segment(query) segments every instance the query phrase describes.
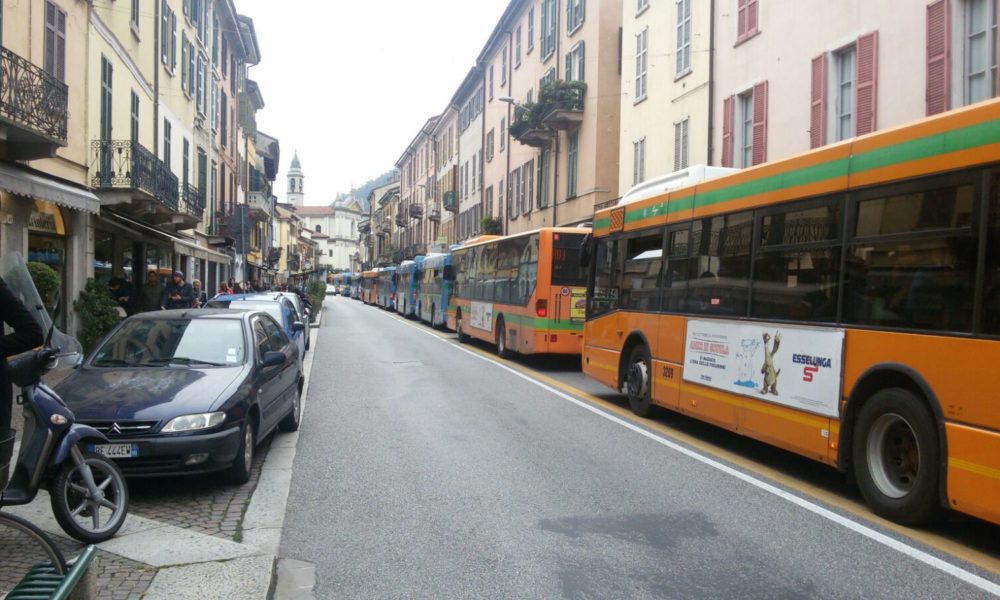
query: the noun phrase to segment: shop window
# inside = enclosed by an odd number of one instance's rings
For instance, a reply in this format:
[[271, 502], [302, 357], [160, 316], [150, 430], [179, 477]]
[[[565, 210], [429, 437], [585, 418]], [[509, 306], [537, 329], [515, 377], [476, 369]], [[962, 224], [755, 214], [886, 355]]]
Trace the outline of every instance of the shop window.
[[[57, 205], [39, 200], [35, 200], [28, 222], [28, 261], [45, 264], [57, 273], [61, 282], [58, 292], [66, 299], [66, 241], [67, 229], [62, 211]], [[66, 328], [66, 306], [68, 302], [61, 302], [58, 311], [51, 316], [59, 328]], [[45, 299], [47, 303], [56, 300], [53, 296]]]

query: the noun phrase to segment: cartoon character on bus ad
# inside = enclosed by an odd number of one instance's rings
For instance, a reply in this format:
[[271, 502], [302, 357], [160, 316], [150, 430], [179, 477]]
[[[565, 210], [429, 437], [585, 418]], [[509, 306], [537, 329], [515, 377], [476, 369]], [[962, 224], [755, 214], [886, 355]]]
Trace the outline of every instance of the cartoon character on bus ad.
[[780, 344], [781, 338], [780, 332], [776, 332], [773, 341], [772, 347], [769, 347], [770, 335], [765, 332], [762, 335], [764, 346], [764, 362], [761, 368], [761, 373], [764, 377], [763, 386], [760, 392], [762, 394], [768, 394], [779, 395], [776, 386], [781, 369], [775, 369], [774, 364], [774, 355], [778, 350]]

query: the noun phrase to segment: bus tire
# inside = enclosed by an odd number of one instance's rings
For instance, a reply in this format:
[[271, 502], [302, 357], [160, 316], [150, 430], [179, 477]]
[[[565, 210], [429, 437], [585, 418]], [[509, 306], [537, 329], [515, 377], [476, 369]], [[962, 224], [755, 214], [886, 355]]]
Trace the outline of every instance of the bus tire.
[[497, 322], [496, 344], [497, 348], [497, 355], [501, 358], [509, 358], [511, 353], [507, 345], [507, 337], [505, 325], [503, 318], [501, 316]]
[[437, 329], [438, 327], [435, 321], [435, 310], [436, 306], [432, 303], [430, 311], [430, 325], [433, 329]]
[[469, 337], [464, 331], [463, 315], [461, 311], [458, 311], [456, 319], [456, 331], [458, 339], [460, 343], [466, 343], [469, 341]]
[[903, 388], [888, 388], [880, 390], [870, 397], [861, 409], [854, 430], [852, 449], [855, 477], [865, 500], [876, 514], [898, 523], [908, 525], [931, 521], [939, 511], [940, 448], [935, 420], [923, 401], [915, 393]]
[[651, 368], [649, 351], [644, 344], [640, 343], [633, 348], [630, 355], [625, 376], [625, 386], [630, 408], [635, 414], [641, 417], [650, 417], [654, 415], [656, 408], [652, 401], [651, 388]]

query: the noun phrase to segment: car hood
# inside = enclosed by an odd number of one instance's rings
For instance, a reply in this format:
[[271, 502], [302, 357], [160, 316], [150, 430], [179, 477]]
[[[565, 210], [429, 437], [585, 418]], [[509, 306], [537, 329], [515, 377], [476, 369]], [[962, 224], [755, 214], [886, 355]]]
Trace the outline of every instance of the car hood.
[[249, 367], [243, 366], [212, 368], [168, 367], [158, 368], [103, 368], [81, 367], [54, 388], [74, 413], [75, 417], [82, 421], [116, 419], [159, 420], [180, 415], [211, 411], [222, 394], [231, 393], [236, 381], [244, 379]]

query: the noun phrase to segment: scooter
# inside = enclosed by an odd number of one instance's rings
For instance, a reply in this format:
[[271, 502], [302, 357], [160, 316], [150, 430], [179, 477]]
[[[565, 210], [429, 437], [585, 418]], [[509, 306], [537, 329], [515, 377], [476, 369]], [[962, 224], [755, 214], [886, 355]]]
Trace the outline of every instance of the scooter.
[[[81, 450], [86, 445], [108, 443], [106, 436], [89, 426], [75, 423], [73, 414], [54, 390], [41, 381], [41, 376], [54, 367], [61, 356], [58, 349], [51, 346], [54, 325], [49, 328], [44, 345], [40, 350], [26, 353], [11, 360], [9, 364], [11, 379], [21, 390], [17, 400], [23, 407], [24, 428], [19, 453], [8, 485], [0, 493], [0, 507], [27, 504], [34, 500], [40, 487], [49, 490], [52, 510], [59, 524], [67, 534], [85, 543], [97, 543], [112, 538], [124, 522], [128, 511], [129, 495], [125, 480], [118, 466], [110, 459], [102, 455]], [[4, 482], [13, 446], [13, 440], [8, 444], [0, 444], [0, 485]]]

